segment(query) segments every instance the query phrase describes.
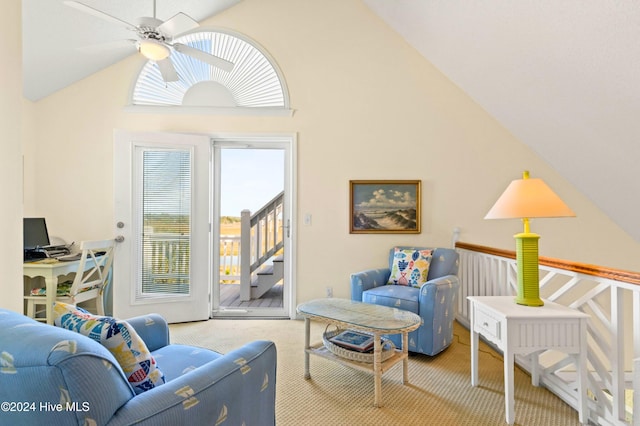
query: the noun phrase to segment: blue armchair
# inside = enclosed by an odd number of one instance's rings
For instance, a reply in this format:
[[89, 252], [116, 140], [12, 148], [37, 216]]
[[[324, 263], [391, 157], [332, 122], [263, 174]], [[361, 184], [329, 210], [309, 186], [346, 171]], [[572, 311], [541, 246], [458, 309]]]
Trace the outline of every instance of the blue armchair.
[[11, 311], [0, 309], [0, 401], [4, 404], [0, 414], [0, 424], [23, 425], [47, 424], [56, 425], [202, 425], [206, 424], [253, 425], [275, 425], [275, 413], [276, 349], [274, 343], [267, 341], [254, 341], [224, 355], [205, 349], [169, 343], [169, 330], [164, 318], [153, 314], [127, 320], [145, 343], [155, 358], [166, 379], [166, 383], [136, 395], [115, 358], [105, 347], [90, 338], [69, 330], [37, 322], [30, 318]]
[[[458, 254], [454, 249], [434, 248], [425, 283], [418, 287], [407, 285], [388, 285], [394, 258], [395, 248], [391, 248], [389, 258], [389, 267], [365, 270], [351, 275], [351, 299], [364, 302], [398, 308], [416, 313], [422, 318], [423, 323], [419, 328], [409, 334], [409, 351], [433, 356], [441, 352], [451, 344], [453, 337], [453, 328], [459, 285], [458, 274]], [[387, 336], [398, 348], [402, 347], [400, 334]], [[402, 250], [424, 250], [425, 248], [398, 247]]]

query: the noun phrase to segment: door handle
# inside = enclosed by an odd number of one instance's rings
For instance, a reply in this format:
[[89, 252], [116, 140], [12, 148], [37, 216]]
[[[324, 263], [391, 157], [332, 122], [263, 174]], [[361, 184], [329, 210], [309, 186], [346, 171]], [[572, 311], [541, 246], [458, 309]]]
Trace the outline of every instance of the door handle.
[[121, 243], [125, 240], [124, 236], [120, 235], [119, 235], [115, 237], [115, 241], [118, 243]]
[[286, 229], [286, 236], [289, 237], [290, 237], [290, 221], [291, 220], [287, 219], [287, 223], [286, 225], [282, 225], [280, 226], [284, 229]]

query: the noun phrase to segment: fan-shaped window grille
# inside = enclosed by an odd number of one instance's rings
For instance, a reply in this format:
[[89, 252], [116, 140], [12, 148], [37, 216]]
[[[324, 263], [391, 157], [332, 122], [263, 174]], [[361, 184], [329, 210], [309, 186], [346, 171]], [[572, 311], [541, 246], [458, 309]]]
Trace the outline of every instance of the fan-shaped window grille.
[[214, 107], [288, 108], [288, 98], [284, 83], [275, 67], [262, 51], [250, 42], [237, 36], [222, 32], [209, 31], [192, 33], [175, 38], [174, 42], [182, 43], [230, 61], [235, 65], [230, 73], [173, 50], [170, 57], [179, 76], [179, 81], [165, 83], [155, 62], [149, 61], [142, 69], [136, 82], [132, 96], [132, 104], [137, 105], [173, 106], [180, 105]]

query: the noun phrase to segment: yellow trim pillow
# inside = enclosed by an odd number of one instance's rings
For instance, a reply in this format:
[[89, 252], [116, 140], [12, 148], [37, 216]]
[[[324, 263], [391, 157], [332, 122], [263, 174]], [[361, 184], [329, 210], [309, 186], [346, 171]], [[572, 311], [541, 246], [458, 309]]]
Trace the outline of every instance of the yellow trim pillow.
[[110, 351], [120, 365], [134, 391], [138, 394], [165, 383], [165, 376], [158, 368], [156, 362], [143, 341], [132, 326], [125, 321], [115, 319], [111, 317], [94, 315], [83, 309], [72, 305], [60, 302], [54, 302], [54, 324], [59, 327], [74, 331], [98, 342]]

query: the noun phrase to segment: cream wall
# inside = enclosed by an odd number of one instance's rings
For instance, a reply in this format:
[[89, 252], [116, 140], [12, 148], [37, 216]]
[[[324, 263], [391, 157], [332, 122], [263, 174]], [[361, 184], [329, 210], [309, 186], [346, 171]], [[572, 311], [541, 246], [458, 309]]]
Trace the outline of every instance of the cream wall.
[[4, 1], [0, 21], [0, 28], [3, 28], [3, 36], [0, 40], [0, 50], [2, 54], [2, 63], [0, 67], [0, 135], [0, 198], [2, 202], [0, 209], [0, 232], [2, 240], [0, 247], [0, 269], [2, 276], [0, 283], [0, 307], [22, 312], [22, 275], [21, 271], [22, 253], [22, 152], [21, 142], [22, 98], [21, 92], [22, 84], [21, 23], [21, 2], [17, 0]]
[[[298, 136], [297, 217], [310, 213], [313, 217], [312, 226], [297, 225], [296, 284], [298, 301], [324, 296], [325, 286], [333, 286], [335, 297], [349, 297], [349, 273], [362, 269], [384, 265], [388, 248], [396, 244], [450, 246], [453, 227], [461, 228], [461, 241], [510, 249], [514, 249], [513, 234], [522, 230], [519, 221], [484, 221], [484, 215], [511, 180], [519, 177], [525, 168], [535, 177], [542, 177], [576, 212], [579, 218], [532, 221], [532, 230], [541, 234], [540, 255], [636, 270], [640, 246], [602, 214], [594, 205], [499, 124], [357, 0], [330, 0], [319, 2], [293, 0], [246, 0], [209, 21], [205, 24], [232, 29], [255, 39], [274, 57], [287, 80], [294, 117], [240, 117], [193, 115], [155, 115], [124, 112], [131, 84], [142, 64], [139, 57], [132, 57], [37, 103], [34, 109], [35, 133], [27, 140], [25, 212], [46, 215], [52, 234], [74, 241], [114, 235], [112, 137], [113, 128], [142, 131], [221, 133], [295, 132]], [[417, 235], [349, 235], [348, 228], [349, 179], [422, 179], [422, 233]]]

